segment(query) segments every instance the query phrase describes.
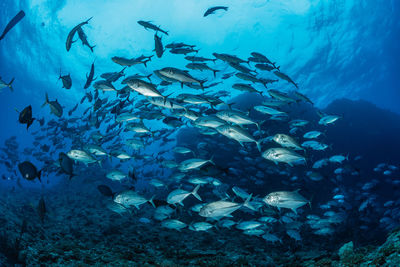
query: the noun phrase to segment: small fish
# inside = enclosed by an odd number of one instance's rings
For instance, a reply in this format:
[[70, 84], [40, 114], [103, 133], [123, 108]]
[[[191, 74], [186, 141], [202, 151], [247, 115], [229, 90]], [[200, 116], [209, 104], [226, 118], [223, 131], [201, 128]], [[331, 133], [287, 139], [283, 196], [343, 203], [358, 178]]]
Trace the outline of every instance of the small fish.
[[269, 194], [265, 197], [264, 196], [263, 201], [269, 205], [274, 206], [280, 208], [286, 208], [290, 209], [297, 214], [296, 209], [308, 203], [309, 204], [311, 205], [309, 200], [306, 199], [298, 193], [299, 189], [298, 190], [292, 191], [283, 191], [273, 192]]
[[167, 35], [168, 35], [168, 31], [165, 31], [163, 30], [159, 27], [153, 24], [149, 21], [143, 21], [141, 20], [137, 22], [138, 24], [142, 26], [147, 30], [147, 29], [151, 29], [157, 32], [158, 32], [158, 31], [163, 33]]
[[164, 52], [164, 49], [162, 43], [162, 38], [160, 37], [156, 34], [154, 35], [155, 47], [156, 54], [158, 58], [161, 58]]
[[302, 136], [305, 138], [308, 139], [313, 139], [319, 137], [322, 133], [318, 131], [311, 131], [306, 133]]
[[129, 176], [121, 171], [117, 170], [113, 170], [109, 172], [106, 175], [106, 177], [113, 181], [120, 181], [128, 177]]
[[342, 117], [334, 115], [327, 115], [325, 116], [324, 116], [320, 119], [318, 123], [321, 125], [325, 125], [325, 126], [329, 124], [331, 124], [335, 122]]
[[139, 206], [143, 204], [148, 202], [155, 208], [156, 208], [153, 202], [153, 196], [151, 199], [147, 199], [140, 195], [136, 192], [132, 190], [127, 190], [117, 194], [114, 199], [114, 203], [115, 202], [127, 208], [133, 206], [139, 209]]
[[101, 161], [99, 160], [97, 160], [87, 152], [82, 150], [75, 149], [71, 149], [67, 154], [67, 156], [71, 158], [72, 160], [84, 163], [86, 165], [90, 164], [91, 163], [98, 162], [101, 167]]
[[287, 82], [292, 83], [297, 89], [298, 87], [298, 85], [287, 75], [279, 71], [274, 71], [274, 74], [280, 78], [287, 81]]
[[206, 231], [212, 228], [213, 227], [215, 227], [211, 224], [206, 222], [195, 222], [197, 223], [193, 223], [189, 225], [189, 229], [195, 231]]
[[296, 150], [303, 150], [305, 149], [301, 147], [294, 138], [285, 134], [276, 134], [275, 136], [274, 134], [273, 140], [277, 143], [286, 148], [290, 148]]
[[72, 87], [72, 80], [70, 74], [62, 76], [60, 71], [59, 79], [61, 79], [63, 86], [62, 88], [69, 89]]
[[171, 229], [175, 229], [175, 230], [179, 231], [187, 226], [188, 225], [178, 220], [174, 219], [170, 219], [162, 221], [161, 226], [165, 228]]
[[215, 165], [215, 164], [212, 160], [212, 158], [208, 160], [196, 158], [192, 158], [184, 161], [179, 164], [179, 170], [184, 172], [195, 169], [199, 169], [200, 168], [204, 165], [208, 163]]
[[90, 72], [89, 75], [86, 75], [87, 80], [86, 81], [85, 86], [84, 84], [84, 89], [85, 89], [89, 88], [92, 82], [92, 81], [96, 80], [94, 78], [94, 61], [91, 66]]
[[192, 192], [189, 192], [185, 190], [181, 189], [177, 189], [172, 191], [167, 197], [167, 202], [170, 204], [179, 204], [183, 206], [183, 200], [189, 196], [190, 195], [191, 195], [195, 196], [198, 200], [202, 201], [201, 197], [197, 194], [197, 192], [200, 187], [200, 185], [197, 185], [193, 190]]
[[180, 70], [176, 68], [170, 67], [166, 67], [158, 71], [160, 74], [168, 78], [181, 83], [182, 88], [184, 83], [192, 83], [199, 84], [201, 88], [205, 89], [204, 88], [203, 84], [207, 81], [203, 80], [199, 80], [193, 77], [186, 71]]
[[214, 12], [218, 10], [223, 10], [227, 11], [228, 9], [228, 7], [224, 6], [217, 6], [209, 8], [208, 8], [204, 14], [203, 17], [207, 17], [206, 16], [216, 13]]
[[245, 201], [244, 203], [240, 204], [228, 201], [222, 200], [209, 203], [202, 207], [199, 213], [200, 216], [204, 217], [217, 218], [226, 217], [230, 217], [231, 215], [230, 214], [239, 209], [242, 207], [246, 207], [254, 211], [255, 211], [255, 209], [249, 202], [252, 196], [251, 194]]
[[30, 105], [25, 108], [19, 113], [19, 122], [22, 124], [26, 124], [27, 126], [27, 131], [31, 125], [35, 119], [35, 118], [32, 117], [32, 109], [31, 105]]
[[38, 171], [36, 167], [30, 162], [29, 161], [25, 161], [19, 164], [18, 163], [18, 168], [21, 174], [24, 179], [32, 181], [33, 180], [36, 178], [38, 178], [40, 182], [41, 180], [41, 176], [42, 170]]
[[83, 27], [79, 27], [77, 30], [79, 39], [82, 41], [82, 45], [85, 46], [85, 45], [89, 47], [91, 51], [92, 53], [93, 51], [93, 49], [95, 46], [96, 45], [92, 46], [88, 43], [87, 37], [82, 28]]
[[278, 162], [282, 162], [286, 163], [291, 166], [295, 165], [293, 164], [298, 164], [305, 163], [306, 161], [305, 157], [304, 157], [300, 155], [295, 152], [285, 148], [271, 148], [262, 153], [262, 157], [267, 158], [265, 159], [270, 160], [277, 164]]
[[74, 177], [75, 175], [73, 172], [73, 160], [64, 153], [62, 152], [60, 152], [59, 155], [59, 161], [60, 167], [62, 171], [70, 176], [69, 179], [72, 179], [73, 175]]
[[339, 155], [333, 155], [335, 156], [331, 156], [329, 159], [330, 162], [342, 164], [341, 163], [346, 160], [348, 161], [349, 159], [347, 154], [347, 156]]
[[57, 99], [54, 101], [49, 101], [48, 95], [46, 91], [46, 99], [44, 104], [42, 104], [42, 107], [44, 107], [47, 103], [50, 107], [51, 113], [57, 116], [57, 117], [61, 117], [63, 113], [63, 110], [61, 106], [58, 102]]

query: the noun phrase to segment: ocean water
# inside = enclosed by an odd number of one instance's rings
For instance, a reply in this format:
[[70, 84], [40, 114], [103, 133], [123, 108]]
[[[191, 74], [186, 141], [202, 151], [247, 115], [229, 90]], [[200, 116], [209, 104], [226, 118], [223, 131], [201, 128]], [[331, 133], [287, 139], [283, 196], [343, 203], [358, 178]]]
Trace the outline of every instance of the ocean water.
[[[306, 266], [359, 265], [363, 259], [342, 256], [350, 241], [356, 253], [364, 253], [382, 245], [390, 234], [398, 230], [400, 217], [400, 117], [399, 62], [400, 6], [397, 1], [312, 1], [307, 0], [233, 1], [57, 1], [8, 0], [0, 2], [0, 82], [1, 98], [0, 167], [1, 171], [0, 198], [0, 266]], [[386, 266], [397, 266], [388, 260]]]

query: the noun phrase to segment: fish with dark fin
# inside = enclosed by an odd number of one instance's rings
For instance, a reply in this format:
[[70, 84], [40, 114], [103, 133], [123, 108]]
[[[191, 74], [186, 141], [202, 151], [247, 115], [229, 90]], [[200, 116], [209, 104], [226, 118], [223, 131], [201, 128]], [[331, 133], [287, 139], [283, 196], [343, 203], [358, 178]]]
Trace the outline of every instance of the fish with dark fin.
[[18, 168], [21, 174], [24, 179], [32, 181], [36, 178], [38, 178], [40, 182], [41, 180], [41, 174], [42, 170], [38, 171], [36, 167], [30, 162], [29, 161], [25, 161], [19, 164], [18, 163]]
[[70, 74], [66, 75], [62, 75], [60, 70], [59, 80], [60, 79], [61, 79], [63, 86], [63, 88], [68, 89], [70, 89], [72, 86], [72, 80]]
[[216, 13], [214, 12], [218, 10], [223, 10], [227, 11], [228, 9], [228, 7], [224, 6], [214, 6], [216, 7], [212, 7], [208, 9], [207, 9], [203, 16], [203, 17], [207, 17], [206, 16]]
[[154, 35], [155, 45], [155, 51], [158, 58], [161, 58], [164, 52], [164, 49], [162, 43], [162, 38], [160, 37], [156, 34]]
[[47, 103], [50, 107], [52, 115], [53, 114], [57, 116], [57, 117], [61, 117], [63, 113], [63, 109], [60, 104], [59, 104], [57, 100], [54, 101], [50, 101], [48, 97], [48, 95], [46, 92], [46, 99], [44, 104], [42, 104], [42, 107], [44, 107]]
[[168, 31], [165, 31], [161, 29], [161, 28], [151, 23], [151, 21], [144, 21], [140, 20], [139, 22], [138, 20], [138, 24], [142, 26], [147, 30], [147, 29], [151, 29], [157, 32], [161, 32], [167, 35], [168, 35]]
[[23, 19], [25, 15], [24, 11], [21, 10], [16, 16], [14, 16], [6, 26], [6, 27], [3, 31], [2, 35], [0, 36], [0, 40], [2, 40], [9, 31], [19, 22]]
[[75, 175], [73, 172], [73, 165], [74, 163], [72, 159], [67, 156], [68, 155], [60, 151], [59, 156], [59, 161], [60, 167], [63, 173], [69, 175], [69, 179], [72, 179], [73, 175], [74, 177]]
[[274, 74], [278, 77], [282, 79], [288, 81], [286, 82], [292, 83], [297, 89], [298, 87], [298, 85], [287, 75], [279, 71], [274, 71]]
[[87, 37], [85, 33], [82, 28], [83, 27], [79, 27], [77, 30], [79, 39], [82, 41], [82, 45], [85, 46], [85, 45], [89, 47], [91, 51], [92, 52], [93, 52], [93, 48], [97, 45], [91, 46], [88, 42]]
[[29, 105], [20, 112], [19, 113], [19, 122], [22, 124], [26, 124], [27, 126], [27, 131], [29, 128], [31, 124], [32, 126], [32, 124], [35, 119], [35, 118], [32, 117], [32, 109], [31, 105]]
[[96, 78], [94, 78], [94, 61], [91, 66], [90, 72], [89, 75], [86, 75], [87, 80], [86, 81], [85, 86], [84, 84], [84, 89], [85, 89], [89, 88], [91, 84]]
[[68, 52], [71, 48], [73, 42], [74, 44], [73, 38], [75, 34], [78, 30], [80, 28], [84, 25], [89, 23], [88, 22], [92, 19], [92, 17], [87, 20], [75, 26], [69, 33], [67, 37], [66, 44], [66, 49]]

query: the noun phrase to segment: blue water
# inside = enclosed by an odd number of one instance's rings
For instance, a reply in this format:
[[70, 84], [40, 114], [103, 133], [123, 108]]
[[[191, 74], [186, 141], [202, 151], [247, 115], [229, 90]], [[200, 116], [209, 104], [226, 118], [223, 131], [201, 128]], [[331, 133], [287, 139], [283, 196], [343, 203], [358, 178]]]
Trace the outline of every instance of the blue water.
[[[224, 198], [237, 202], [244, 201], [230, 190], [237, 185], [260, 200], [273, 191], [292, 191], [298, 189], [304, 197], [312, 202], [311, 209], [304, 205], [295, 219], [302, 225], [300, 241], [285, 233], [289, 228], [277, 224], [268, 231], [281, 239], [282, 247], [259, 236], [248, 237], [237, 230], [214, 229], [194, 234], [200, 239], [236, 239], [232, 242], [255, 242], [253, 246], [275, 246], [276, 252], [283, 247], [299, 248], [302, 243], [312, 249], [322, 240], [325, 251], [335, 251], [342, 244], [351, 240], [359, 245], [378, 244], [385, 240], [386, 234], [398, 226], [400, 204], [398, 191], [399, 179], [400, 92], [398, 82], [400, 71], [398, 45], [400, 33], [400, 5], [398, 1], [316, 1], [302, 0], [280, 1], [157, 1], [6, 1], [0, 3], [0, 32], [21, 9], [26, 16], [0, 40], [0, 78], [7, 83], [14, 77], [13, 92], [6, 87], [2, 89], [0, 111], [2, 129], [0, 133], [1, 159], [3, 202], [14, 204], [3, 207], [8, 229], [17, 229], [23, 220], [29, 217], [25, 242], [44, 241], [32, 228], [39, 228], [48, 233], [60, 233], [56, 225], [77, 211], [55, 196], [66, 195], [80, 203], [82, 210], [93, 210], [105, 216], [116, 216], [106, 206], [112, 200], [100, 194], [96, 186], [106, 184], [117, 194], [126, 190], [135, 190], [149, 199], [154, 193], [158, 202], [165, 201], [170, 192], [182, 186], [190, 192], [194, 187], [187, 179], [200, 175], [209, 176], [198, 170], [188, 172], [183, 180], [172, 180], [171, 176], [180, 172], [176, 167], [166, 166], [168, 161], [179, 163], [192, 157], [207, 159], [213, 157], [217, 171], [211, 175], [223, 184], [200, 186], [199, 193], [204, 204]], [[236, 78], [222, 79], [223, 74], [239, 72], [223, 61], [206, 62], [208, 66], [219, 71], [215, 78], [210, 71], [188, 70], [193, 77], [206, 81], [205, 86], [217, 81], [222, 83], [204, 91], [191, 89], [176, 82], [164, 87], [154, 73], [151, 80], [169, 100], [183, 93], [207, 95], [226, 90], [230, 95], [217, 97], [247, 115], [253, 120], [261, 123], [261, 135], [253, 124], [244, 127], [258, 140], [280, 133], [291, 134], [301, 145], [304, 132], [315, 130], [323, 132], [320, 141], [330, 146], [325, 151], [296, 151], [306, 157], [306, 164], [291, 166], [284, 163], [275, 164], [260, 156], [254, 143], [248, 143], [243, 147], [236, 141], [219, 134], [210, 136], [202, 135], [190, 120], [153, 105], [133, 106], [146, 98], [131, 90], [124, 110], [135, 112], [155, 135], [142, 135], [125, 131], [127, 123], [116, 124], [110, 129], [116, 118], [111, 109], [126, 98], [118, 98], [115, 92], [99, 92], [99, 97], [107, 100], [97, 112], [92, 109], [95, 101], [79, 103], [86, 93], [95, 94], [94, 82], [99, 81], [101, 73], [121, 71], [123, 67], [110, 60], [115, 56], [129, 58], [153, 55], [150, 62], [129, 67], [125, 71], [126, 77], [136, 73], [147, 75], [165, 67], [185, 68], [189, 61], [166, 49], [160, 59], [154, 53], [154, 31], [137, 24], [139, 20], [151, 21], [169, 34], [158, 32], [164, 46], [175, 41], [195, 45], [199, 52], [187, 54], [215, 59], [213, 53], [226, 53], [247, 60], [252, 52], [258, 52], [266, 56], [298, 85], [298, 89], [272, 72], [257, 70], [257, 77], [280, 80], [266, 87]], [[110, 155], [113, 150], [124, 150], [133, 158], [124, 161], [113, 156], [100, 157], [102, 165], [74, 163], [74, 176], [71, 180], [53, 163], [58, 161], [59, 153], [82, 148], [89, 143], [101, 145]], [[292, 95], [295, 90], [308, 97], [315, 105], [300, 101], [278, 108], [288, 114], [288, 120], [274, 121], [267, 115], [255, 111], [254, 107], [269, 97], [269, 88]], [[165, 233], [175, 237], [181, 233], [173, 229], [161, 228], [161, 222], [153, 218], [153, 208], [145, 203], [146, 208], [114, 218], [124, 221], [134, 220], [144, 231]], [[326, 235], [315, 234], [307, 215], [314, 214], [322, 218], [327, 211], [333, 211], [340, 219], [326, 227], [333, 232]], [[188, 209], [199, 202], [191, 195], [172, 217], [188, 224], [206, 220]], [[74, 35], [71, 51], [66, 51], [66, 38], [72, 28], [91, 17], [89, 24], [82, 26], [90, 45], [95, 45], [93, 53]], [[25, 180], [16, 166], [23, 161], [31, 161], [39, 169], [43, 169], [42, 180]], [[265, 215], [271, 207], [264, 203], [255, 214], [242, 211], [233, 212], [235, 221], [253, 220]], [[180, 119], [182, 125], [171, 127], [159, 120], [146, 117], [149, 110], [162, 110], [164, 115]], [[342, 164], [330, 164], [319, 170], [312, 169], [314, 162], [335, 155], [349, 156]], [[18, 113], [28, 105], [32, 106], [34, 122], [29, 129], [18, 122]], [[60, 119], [50, 112], [49, 106], [42, 107], [47, 92], [51, 101], [57, 99], [63, 108], [63, 115]], [[117, 168], [126, 174], [133, 171], [136, 177], [119, 182], [106, 178], [106, 174]], [[320, 126], [317, 111], [341, 117], [333, 125]], [[251, 84], [263, 94], [241, 92], [232, 88], [233, 83]], [[40, 222], [37, 212], [37, 203], [43, 195], [47, 205], [44, 223]], [[95, 66], [95, 80], [89, 89], [82, 89], [93, 61]], [[142, 140], [146, 145], [138, 151], [123, 144], [132, 137]], [[289, 120], [306, 119], [310, 124], [292, 133]], [[71, 74], [72, 89], [64, 89], [59, 78], [60, 72], [64, 75]], [[205, 10], [216, 5], [227, 5], [228, 9], [203, 17]], [[104, 138], [113, 137], [112, 141], [95, 141], [89, 134], [99, 130]], [[177, 146], [187, 146], [194, 154], [177, 154], [171, 150]], [[197, 111], [203, 116], [217, 112], [203, 103]], [[324, 180], [316, 181], [306, 177], [309, 171], [318, 171]], [[155, 177], [169, 186], [157, 188], [148, 183]], [[262, 151], [278, 145], [271, 140], [261, 143]], [[274, 210], [273, 217], [279, 219], [290, 209]], [[39, 257], [30, 251], [24, 261], [28, 264]], [[12, 209], [33, 206], [35, 211], [16, 212]], [[19, 147], [15, 150], [4, 144], [14, 136], [16, 141], [8, 141]], [[108, 224], [86, 226], [89, 237], [92, 230]], [[119, 90], [125, 86], [120, 83], [125, 77], [112, 84]], [[243, 63], [246, 68], [255, 69], [255, 63]], [[151, 223], [139, 223], [138, 218], [148, 218]], [[95, 206], [86, 205], [92, 198], [98, 202]], [[68, 112], [78, 103], [78, 108], [69, 117]], [[217, 105], [216, 110], [226, 110], [227, 105]], [[188, 236], [193, 232], [187, 228], [181, 231]], [[350, 229], [358, 229], [351, 235], [345, 234]], [[37, 120], [42, 118], [46, 121], [43, 127]], [[332, 205], [326, 209], [322, 207], [330, 201]], [[100, 126], [92, 123], [97, 116]], [[204, 244], [197, 249], [207, 251]], [[371, 189], [362, 189], [368, 183]], [[47, 152], [42, 145], [50, 146]], [[119, 236], [128, 234], [122, 231]]]

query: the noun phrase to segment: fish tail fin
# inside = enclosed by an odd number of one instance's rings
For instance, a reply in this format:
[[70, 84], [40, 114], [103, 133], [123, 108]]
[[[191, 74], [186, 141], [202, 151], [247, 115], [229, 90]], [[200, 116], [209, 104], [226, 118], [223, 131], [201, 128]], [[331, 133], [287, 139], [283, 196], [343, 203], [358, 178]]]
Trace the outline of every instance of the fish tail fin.
[[244, 206], [254, 211], [256, 211], [256, 209], [249, 203], [252, 197], [252, 194], [250, 194], [248, 198], [247, 198], [243, 204], [243, 206]]
[[171, 96], [173, 93], [173, 92], [165, 96], [163, 96], [164, 104], [165, 106], [167, 98]]
[[208, 81], [205, 79], [200, 81], [199, 82], [202, 90], [204, 91], [205, 87], [204, 89], [204, 83]]
[[43, 107], [47, 104], [49, 103], [48, 95], [46, 91], [45, 97], [45, 101], [42, 105], [41, 107]]
[[213, 160], [214, 159], [214, 155], [213, 154], [209, 161], [211, 164], [216, 165]]
[[194, 189], [191, 194], [196, 197], [199, 201], [202, 201], [201, 197], [199, 196], [197, 192], [200, 187], [200, 185], [197, 185]]
[[9, 83], [7, 85], [13, 93], [14, 90], [12, 86], [13, 81], [14, 83], [15, 78], [13, 77]]
[[260, 141], [256, 141], [257, 148], [261, 154], [261, 151], [262, 153]]
[[101, 160], [97, 160], [97, 162], [102, 169], [102, 165], [101, 161], [103, 160], [99, 159]]
[[155, 196], [154, 194], [148, 201], [155, 209], [156, 207], [154, 203], [153, 200]]
[[90, 50], [93, 52], [93, 48], [97, 46], [95, 45], [91, 46], [89, 45]]
[[151, 82], [150, 76], [151, 78], [152, 74], [150, 74], [145, 77]]
[[216, 73], [221, 71], [219, 70], [212, 70], [214, 75], [214, 79], [216, 77]]
[[255, 123], [259, 131], [261, 131], [260, 123], [258, 122]]

